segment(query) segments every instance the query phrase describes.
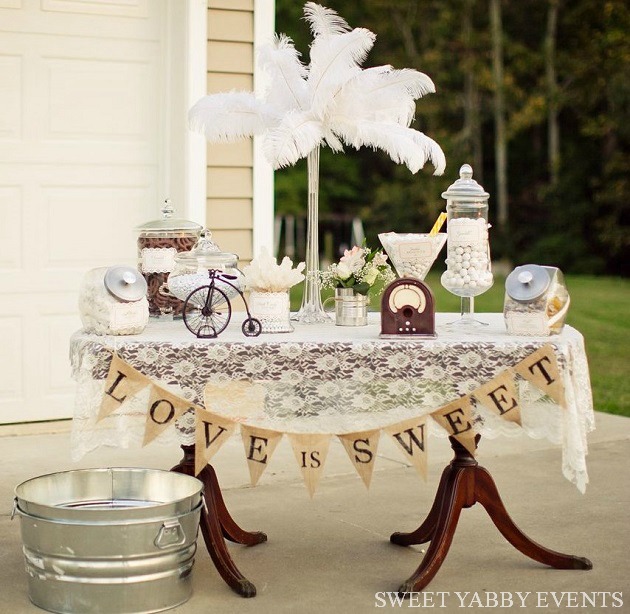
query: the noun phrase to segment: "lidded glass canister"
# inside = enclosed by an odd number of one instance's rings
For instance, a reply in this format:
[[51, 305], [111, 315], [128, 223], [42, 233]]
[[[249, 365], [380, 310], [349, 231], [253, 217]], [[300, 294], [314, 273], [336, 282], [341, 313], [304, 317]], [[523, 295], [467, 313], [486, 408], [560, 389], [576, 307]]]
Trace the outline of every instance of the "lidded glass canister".
[[543, 336], [561, 333], [570, 303], [570, 297], [562, 272], [556, 267], [527, 264], [515, 268], [506, 279], [505, 285], [504, 314], [507, 329], [510, 334]]
[[[198, 241], [190, 251], [176, 255], [174, 267], [168, 278], [168, 287], [171, 294], [183, 301], [195, 290], [210, 283], [209, 271], [217, 271], [222, 275], [226, 275], [230, 283], [226, 283], [217, 277], [214, 284], [229, 301], [239, 293], [235, 288], [242, 289], [242, 274], [238, 267], [238, 255], [227, 252], [222, 252], [219, 247], [212, 239], [212, 233], [204, 228]], [[224, 302], [220, 300], [221, 294], [218, 294], [214, 306]]]
[[175, 264], [175, 258], [178, 253], [190, 251], [197, 241], [203, 226], [191, 221], [173, 217], [174, 210], [171, 204], [170, 200], [166, 200], [164, 206], [161, 210], [162, 215], [160, 219], [148, 222], [136, 228], [138, 235], [138, 268], [144, 276], [148, 286], [147, 295], [149, 303], [149, 311], [151, 316], [169, 315], [180, 316], [183, 309], [183, 303], [168, 291], [167, 279]]

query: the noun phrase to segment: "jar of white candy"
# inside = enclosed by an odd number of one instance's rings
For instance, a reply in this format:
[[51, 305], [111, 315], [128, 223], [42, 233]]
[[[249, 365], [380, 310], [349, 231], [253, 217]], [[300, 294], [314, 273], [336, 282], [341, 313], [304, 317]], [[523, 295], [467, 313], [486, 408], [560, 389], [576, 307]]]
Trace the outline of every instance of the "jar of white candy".
[[483, 324], [474, 319], [474, 297], [486, 291], [493, 285], [488, 236], [488, 202], [489, 194], [472, 178], [473, 172], [470, 165], [464, 164], [460, 169], [460, 178], [451, 185], [441, 196], [447, 200], [447, 269], [441, 277], [441, 283], [450, 292], [462, 298], [461, 319], [456, 324], [473, 325]]
[[141, 333], [147, 324], [149, 317], [149, 306], [146, 295], [147, 291], [147, 284], [141, 273], [135, 268], [124, 266], [116, 266], [108, 268], [104, 267], [90, 270], [85, 275], [80, 289], [79, 306], [81, 321], [86, 332], [104, 335], [127, 335]]

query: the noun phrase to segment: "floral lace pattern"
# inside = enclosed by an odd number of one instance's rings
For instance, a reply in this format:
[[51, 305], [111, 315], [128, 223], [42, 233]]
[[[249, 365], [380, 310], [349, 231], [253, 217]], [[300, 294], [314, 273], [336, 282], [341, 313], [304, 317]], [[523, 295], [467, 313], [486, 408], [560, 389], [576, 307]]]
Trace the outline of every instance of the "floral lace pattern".
[[[586, 469], [587, 433], [594, 428], [591, 389], [582, 335], [568, 326], [561, 335], [550, 337], [517, 337], [506, 334], [502, 314], [484, 314], [489, 326], [477, 333], [463, 335], [443, 327], [449, 315], [437, 314], [437, 338], [418, 341], [378, 339], [379, 324], [356, 328], [336, 327], [331, 324], [297, 325], [295, 334], [246, 338], [239, 333], [241, 322], [233, 322], [217, 340], [197, 339], [185, 330], [181, 322], [152, 322], [142, 335], [123, 337], [101, 337], [78, 332], [71, 339], [71, 359], [78, 388], [73, 433], [73, 454], [76, 459], [100, 445], [132, 446], [142, 444], [145, 415], [142, 394], [97, 424], [96, 419], [112, 350], [142, 373], [202, 406], [206, 383], [213, 386], [212, 406], [207, 409], [253, 425], [282, 431], [339, 433], [380, 428], [411, 417], [427, 414], [462, 395], [467, 394], [549, 342], [554, 346], [565, 387], [567, 406], [564, 410], [524, 380], [519, 380], [523, 428], [502, 419], [479, 405], [475, 408], [477, 429], [484, 437], [519, 436], [524, 432], [530, 437], [541, 438], [563, 445], [563, 474], [583, 491], [588, 481]], [[169, 429], [156, 440], [166, 444], [194, 444], [194, 415], [183, 415], [175, 429]], [[253, 382], [264, 389], [264, 403], [244, 406], [228, 389], [234, 380]], [[446, 436], [436, 424], [432, 424], [430, 433]]]

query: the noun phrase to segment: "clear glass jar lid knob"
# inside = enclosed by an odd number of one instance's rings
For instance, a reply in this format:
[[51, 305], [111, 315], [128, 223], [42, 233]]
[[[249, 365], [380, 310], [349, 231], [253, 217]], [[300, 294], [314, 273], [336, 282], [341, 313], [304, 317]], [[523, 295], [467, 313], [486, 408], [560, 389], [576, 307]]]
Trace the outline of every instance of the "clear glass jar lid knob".
[[129, 271], [125, 271], [122, 276], [122, 279], [125, 284], [132, 284], [136, 282], [137, 278], [137, 277], [133, 272]]
[[526, 270], [519, 273], [517, 278], [520, 283], [524, 284], [528, 284], [532, 281], [533, 277], [533, 275], [531, 271]]

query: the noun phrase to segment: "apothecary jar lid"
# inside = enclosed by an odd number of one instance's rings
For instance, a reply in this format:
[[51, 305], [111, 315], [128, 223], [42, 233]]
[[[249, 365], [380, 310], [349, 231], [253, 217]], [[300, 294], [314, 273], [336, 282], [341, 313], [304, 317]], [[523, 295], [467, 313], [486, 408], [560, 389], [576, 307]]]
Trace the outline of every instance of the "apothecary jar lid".
[[543, 296], [550, 286], [551, 279], [547, 271], [543, 266], [532, 264], [529, 264], [516, 267], [506, 278], [505, 285], [507, 294], [513, 299], [520, 302], [528, 302], [533, 301]]
[[202, 226], [192, 221], [178, 218], [173, 218], [174, 209], [171, 203], [170, 199], [166, 199], [163, 208], [161, 209], [162, 217], [157, 220], [150, 221], [136, 227], [136, 231], [145, 232], [176, 231], [187, 231], [197, 233], [202, 229]]
[[205, 228], [201, 233], [199, 239], [193, 248], [188, 252], [180, 252], [175, 257], [176, 263], [186, 266], [192, 265], [209, 269], [222, 269], [226, 267], [236, 267], [239, 257], [235, 254], [227, 252], [222, 252], [217, 244], [213, 241], [211, 231]]
[[472, 179], [473, 173], [472, 167], [468, 164], [463, 164], [459, 170], [460, 178], [453, 183], [446, 191], [442, 193], [442, 197], [449, 200], [465, 201], [469, 202], [476, 201], [487, 200], [490, 196], [476, 180]]

